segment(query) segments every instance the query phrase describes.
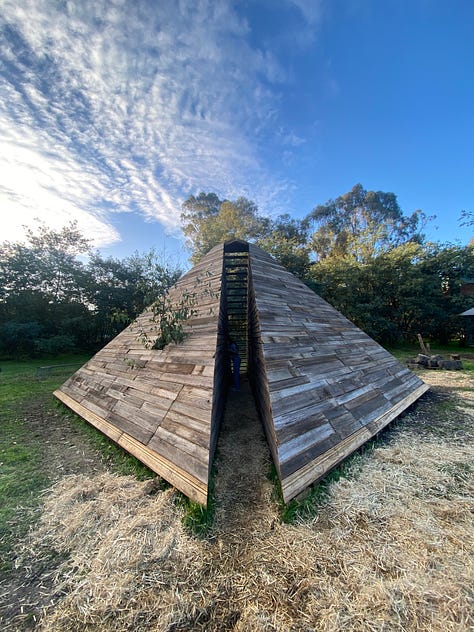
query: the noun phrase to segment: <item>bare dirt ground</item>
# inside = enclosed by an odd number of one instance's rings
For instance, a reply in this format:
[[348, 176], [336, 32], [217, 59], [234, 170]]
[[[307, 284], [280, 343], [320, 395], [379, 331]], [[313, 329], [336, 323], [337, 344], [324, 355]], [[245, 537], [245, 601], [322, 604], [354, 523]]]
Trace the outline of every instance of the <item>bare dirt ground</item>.
[[207, 538], [197, 538], [182, 527], [182, 511], [171, 488], [161, 492], [152, 480], [143, 482], [108, 472], [99, 453], [73, 435], [67, 418], [45, 406], [30, 414], [36, 440], [48, 441], [48, 467], [57, 472], [57, 483], [47, 492], [40, 520], [18, 552], [16, 578], [2, 587], [1, 612], [3, 630], [83, 631], [112, 630], [185, 632], [189, 630], [336, 631], [462, 631], [474, 629], [474, 385], [466, 372], [426, 371], [421, 375], [433, 388], [378, 438], [372, 448], [352, 460], [348, 473], [328, 488], [328, 495], [313, 514], [292, 525], [282, 524], [273, 483], [269, 480], [270, 460], [267, 445], [246, 385], [241, 393], [231, 393], [218, 447], [215, 480], [216, 509], [213, 525]]

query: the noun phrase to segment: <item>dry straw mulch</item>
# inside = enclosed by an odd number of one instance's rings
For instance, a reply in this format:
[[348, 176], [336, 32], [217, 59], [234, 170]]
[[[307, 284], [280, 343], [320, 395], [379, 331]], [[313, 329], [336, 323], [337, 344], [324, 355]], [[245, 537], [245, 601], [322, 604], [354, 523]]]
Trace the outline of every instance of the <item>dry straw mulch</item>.
[[[50, 632], [96, 630], [151, 630], [173, 632], [193, 630], [277, 631], [455, 631], [473, 630], [474, 544], [474, 457], [472, 391], [459, 401], [455, 381], [420, 402], [378, 446], [354, 461], [349, 475], [330, 485], [329, 496], [314, 518], [292, 525], [281, 524], [267, 473], [269, 456], [263, 438], [250, 407], [237, 406], [238, 423], [227, 417], [220, 446], [216, 486], [217, 507], [213, 531], [205, 541], [185, 532], [173, 490], [159, 491], [152, 481], [144, 482], [105, 473], [89, 477], [81, 475], [67, 477], [55, 485], [46, 499], [43, 516], [26, 549], [22, 563], [32, 563], [51, 547], [67, 556], [57, 568], [49, 604], [44, 608], [39, 629]], [[438, 435], [435, 427], [455, 422], [455, 432]]]

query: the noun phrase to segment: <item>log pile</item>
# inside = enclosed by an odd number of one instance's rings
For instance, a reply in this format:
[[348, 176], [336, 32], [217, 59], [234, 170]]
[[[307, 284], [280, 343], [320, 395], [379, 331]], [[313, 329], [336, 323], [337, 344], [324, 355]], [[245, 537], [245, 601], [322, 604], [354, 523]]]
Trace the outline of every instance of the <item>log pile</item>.
[[444, 358], [441, 354], [430, 355], [422, 353], [419, 353], [416, 358], [408, 361], [408, 365], [412, 367], [422, 367], [430, 369], [460, 370], [464, 369], [459, 354], [451, 354], [449, 359]]

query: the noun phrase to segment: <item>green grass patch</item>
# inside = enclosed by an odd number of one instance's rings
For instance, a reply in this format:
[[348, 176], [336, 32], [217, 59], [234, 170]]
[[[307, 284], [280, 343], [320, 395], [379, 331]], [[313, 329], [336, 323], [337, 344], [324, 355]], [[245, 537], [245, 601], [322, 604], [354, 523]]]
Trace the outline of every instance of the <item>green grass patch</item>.
[[35, 518], [41, 492], [48, 485], [48, 480], [42, 469], [43, 456], [40, 446], [31, 445], [29, 438], [29, 429], [20, 419], [8, 418], [2, 420], [2, 431], [0, 441], [0, 495], [2, 502], [0, 509], [0, 571], [11, 570], [14, 557], [15, 544], [17, 540], [25, 535]]
[[178, 493], [176, 497], [178, 505], [184, 508], [183, 524], [186, 530], [193, 535], [203, 538], [208, 535], [213, 524], [214, 516], [214, 504], [208, 497], [208, 502], [207, 507], [204, 507], [198, 503], [192, 501], [181, 493]]
[[[1, 414], [0, 453], [0, 495], [2, 502], [0, 509], [0, 571], [11, 571], [15, 553], [15, 543], [24, 536], [35, 519], [41, 499], [41, 493], [50, 482], [45, 472], [44, 463], [45, 456], [42, 444], [32, 439], [30, 429], [25, 419], [29, 404], [53, 390], [65, 379], [64, 375], [52, 377], [42, 382], [36, 380], [36, 367], [41, 365], [41, 360], [26, 362], [2, 362], [0, 376], [0, 406]], [[70, 363], [71, 356], [63, 357], [57, 363]], [[74, 362], [82, 363], [86, 358], [74, 356]]]
[[[53, 399], [52, 405], [59, 409], [64, 417], [74, 428], [78, 429], [91, 446], [95, 448], [101, 455], [104, 461], [116, 472], [121, 475], [130, 475], [135, 477], [141, 481], [157, 477], [157, 474], [132, 455], [119, 446], [93, 426], [88, 423], [78, 415], [61, 402]], [[160, 486], [164, 489], [169, 485], [164, 479]]]
[[283, 523], [289, 524], [293, 524], [300, 520], [308, 519], [315, 517], [328, 498], [329, 494], [329, 487], [332, 481], [336, 481], [345, 475], [347, 468], [346, 462], [343, 462], [332, 470], [324, 477], [303, 492], [300, 497], [292, 500], [288, 503], [284, 503], [280, 480], [274, 463], [271, 463], [270, 469], [268, 475], [269, 480], [273, 483], [273, 492], [272, 497], [278, 505], [280, 513], [280, 518]]
[[46, 364], [44, 359], [24, 361], [5, 361], [0, 364], [0, 421], [1, 425], [0, 442], [0, 496], [2, 500], [0, 508], [0, 572], [13, 572], [16, 545], [26, 534], [37, 518], [41, 506], [42, 492], [53, 482], [45, 467], [48, 456], [42, 437], [32, 433], [28, 420], [28, 411], [39, 403], [44, 406], [46, 412], [60, 406], [65, 419], [65, 424], [69, 424], [79, 431], [86, 442], [98, 451], [107, 464], [119, 474], [135, 476], [139, 481], [157, 476], [140, 462], [53, 398], [52, 393], [78, 368], [88, 360], [88, 356], [63, 356], [47, 361], [47, 365], [74, 364], [56, 370], [37, 380], [37, 368]]
[[207, 506], [205, 507], [191, 500], [179, 491], [176, 496], [177, 505], [184, 508], [183, 525], [189, 533], [198, 537], [203, 538], [208, 536], [213, 525], [216, 505], [215, 496], [215, 483], [216, 467], [218, 466], [219, 458], [217, 449], [211, 470], [211, 474], [209, 478]]
[[300, 520], [307, 520], [315, 517], [329, 498], [331, 485], [336, 482], [352, 473], [355, 465], [360, 458], [360, 453], [355, 453], [329, 472], [318, 482], [312, 485], [301, 500], [294, 499], [282, 507], [281, 516], [282, 522], [292, 524]]

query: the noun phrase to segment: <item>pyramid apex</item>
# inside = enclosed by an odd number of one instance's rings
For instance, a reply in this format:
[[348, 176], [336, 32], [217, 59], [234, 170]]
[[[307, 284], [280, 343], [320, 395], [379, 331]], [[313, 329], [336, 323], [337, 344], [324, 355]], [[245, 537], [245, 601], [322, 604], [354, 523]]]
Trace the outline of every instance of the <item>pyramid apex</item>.
[[249, 247], [249, 242], [239, 239], [232, 239], [224, 241], [224, 248], [226, 252], [241, 251], [248, 251]]

